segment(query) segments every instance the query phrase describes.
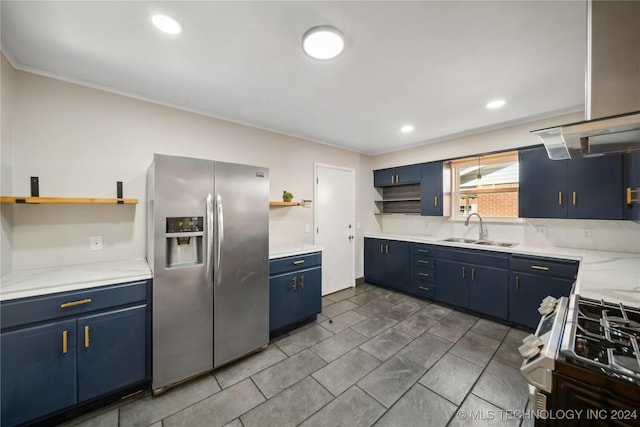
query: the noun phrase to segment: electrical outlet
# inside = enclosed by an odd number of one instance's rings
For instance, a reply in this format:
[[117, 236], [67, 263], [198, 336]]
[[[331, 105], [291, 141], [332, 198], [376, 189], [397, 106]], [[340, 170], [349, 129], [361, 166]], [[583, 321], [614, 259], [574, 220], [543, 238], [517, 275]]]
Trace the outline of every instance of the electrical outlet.
[[546, 236], [547, 234], [547, 227], [544, 225], [537, 225], [539, 226], [535, 226], [536, 233], [537, 235]]
[[304, 225], [304, 231], [305, 233], [309, 233], [310, 231], [310, 223], [309, 225], [308, 223]]
[[586, 239], [591, 239], [592, 237], [592, 230], [588, 228], [584, 228], [586, 229], [583, 229], [583, 237]]
[[103, 240], [101, 235], [97, 235], [99, 236], [90, 236], [89, 239], [89, 247], [91, 251], [96, 251], [103, 250]]

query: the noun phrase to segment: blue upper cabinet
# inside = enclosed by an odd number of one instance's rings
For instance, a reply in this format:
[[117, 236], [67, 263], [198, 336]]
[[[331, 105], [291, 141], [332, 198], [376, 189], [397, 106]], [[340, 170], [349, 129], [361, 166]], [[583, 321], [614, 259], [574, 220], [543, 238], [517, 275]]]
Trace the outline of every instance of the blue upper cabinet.
[[[426, 216], [448, 216], [450, 213], [450, 200], [449, 196], [450, 181], [450, 177], [445, 169], [442, 161], [426, 163], [422, 165], [421, 190], [421, 215]], [[446, 195], [447, 199], [443, 199]]]
[[556, 161], [548, 158], [545, 148], [541, 146], [520, 150], [519, 155], [520, 180], [519, 195], [519, 216], [527, 218], [562, 218], [585, 219], [623, 219], [623, 155], [610, 155], [599, 157]]
[[640, 151], [625, 155], [625, 189], [624, 193], [625, 203], [625, 218], [636, 222], [640, 222]]
[[374, 187], [385, 187], [398, 185], [417, 184], [421, 182], [421, 165], [411, 165], [399, 167], [377, 170], [374, 171]]

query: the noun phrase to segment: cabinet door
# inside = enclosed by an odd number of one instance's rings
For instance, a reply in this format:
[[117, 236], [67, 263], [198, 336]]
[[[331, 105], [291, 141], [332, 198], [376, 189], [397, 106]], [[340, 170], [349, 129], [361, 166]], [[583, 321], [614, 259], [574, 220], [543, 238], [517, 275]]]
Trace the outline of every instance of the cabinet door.
[[364, 260], [364, 265], [365, 281], [378, 284], [385, 284], [385, 252], [386, 248], [385, 243], [388, 241], [377, 239], [365, 238], [364, 251], [365, 251]]
[[395, 184], [395, 179], [396, 171], [396, 168], [386, 169], [372, 171], [374, 172], [374, 187], [380, 187], [391, 186]]
[[11, 426], [49, 414], [70, 406], [76, 404], [76, 323], [74, 319], [25, 328], [0, 334], [0, 345], [2, 349], [1, 366], [1, 394], [2, 406], [1, 425]]
[[[629, 193], [630, 199], [640, 200], [640, 152], [636, 152], [625, 155], [625, 200], [627, 197], [626, 192], [630, 190], [639, 190], [636, 192]], [[625, 219], [640, 222], [640, 201], [630, 203], [627, 199], [625, 202]]]
[[436, 297], [437, 300], [464, 308], [467, 308], [469, 304], [466, 282], [467, 275], [470, 274], [470, 269], [461, 263], [449, 260], [442, 260], [438, 259], [436, 267], [437, 282], [438, 286]]
[[274, 331], [295, 322], [297, 318], [298, 293], [297, 292], [297, 274], [294, 272], [271, 277], [269, 280], [270, 284], [270, 292], [269, 299], [270, 303], [269, 318], [269, 327], [270, 333]]
[[475, 311], [497, 318], [506, 320], [508, 316], [508, 295], [507, 291], [508, 283], [508, 270], [498, 269], [472, 265], [468, 268], [472, 270], [471, 271], [468, 282], [469, 300], [469, 308]]
[[410, 165], [396, 168], [396, 178], [395, 183], [400, 185], [407, 184], [416, 184], [421, 182], [422, 169], [420, 165]]
[[421, 192], [421, 215], [426, 216], [443, 216], [443, 184], [442, 180], [443, 176], [442, 166], [442, 162], [431, 162], [422, 165]]
[[600, 157], [580, 159], [573, 159], [568, 162], [568, 181], [567, 194], [568, 218], [583, 219], [623, 219], [623, 193], [622, 155], [608, 155]]
[[567, 218], [567, 203], [569, 199], [567, 192], [567, 160], [549, 160], [545, 147], [537, 147], [519, 151], [519, 217], [528, 218]]
[[297, 305], [298, 303], [297, 319], [300, 320], [316, 315], [322, 311], [322, 297], [321, 293], [322, 283], [321, 284], [322, 279], [321, 268], [314, 268], [312, 269], [304, 270], [297, 272], [297, 285], [298, 296]]
[[[384, 264], [386, 268], [385, 277], [386, 284], [400, 290], [408, 290], [410, 282], [410, 278], [411, 272], [410, 268], [411, 264], [410, 243], [406, 242], [389, 240], [385, 242], [385, 262]], [[387, 252], [388, 245], [388, 254]]]
[[78, 398], [80, 402], [144, 381], [146, 377], [146, 365], [147, 361], [146, 346], [146, 305], [142, 305], [78, 318], [77, 322], [78, 330], [77, 342], [78, 364]]
[[562, 296], [568, 296], [571, 291], [573, 280], [548, 277], [525, 273], [513, 272], [510, 274], [508, 295], [509, 297], [509, 321], [532, 329], [536, 328], [540, 320], [541, 316], [537, 309], [544, 298], [549, 295], [558, 298]]

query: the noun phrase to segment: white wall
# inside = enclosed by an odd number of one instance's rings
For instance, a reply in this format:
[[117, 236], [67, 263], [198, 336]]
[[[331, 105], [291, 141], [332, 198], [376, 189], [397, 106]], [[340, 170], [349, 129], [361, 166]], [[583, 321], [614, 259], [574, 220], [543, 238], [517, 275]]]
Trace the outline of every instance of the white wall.
[[[14, 81], [14, 69], [9, 65], [4, 56], [0, 55], [1, 66], [0, 71], [0, 92], [1, 96], [0, 111], [1, 126], [0, 133], [0, 195], [11, 194], [12, 185], [13, 127]], [[12, 248], [13, 242], [13, 209], [4, 204], [0, 204], [1, 229], [0, 232], [0, 272], [11, 271], [13, 264]]]
[[[600, 250], [640, 253], [640, 224], [629, 221], [612, 221], [592, 220], [528, 219], [509, 223], [505, 221], [487, 224], [490, 239], [544, 245]], [[532, 130], [583, 120], [583, 113], [576, 113], [505, 128], [373, 157], [370, 163], [373, 169], [461, 157], [539, 144], [539, 139], [528, 132]], [[380, 226], [383, 232], [390, 233], [425, 235], [444, 238], [449, 237], [476, 237], [479, 229], [475, 223], [465, 228], [462, 222], [441, 218], [400, 215], [380, 216]], [[592, 235], [589, 239], [584, 236], [584, 229], [590, 230]], [[543, 227], [542, 233], [535, 227]], [[376, 232], [375, 226], [371, 232]]]
[[[38, 176], [40, 180], [40, 195], [55, 197], [116, 197], [116, 181], [123, 181], [125, 198], [139, 198], [138, 205], [7, 205], [13, 212], [13, 269], [20, 269], [140, 257], [145, 257], [145, 176], [154, 152], [265, 166], [270, 169], [271, 200], [280, 200], [283, 190], [291, 191], [296, 199], [313, 199], [313, 162], [354, 168], [358, 182], [371, 173], [367, 157], [357, 153], [130, 98], [21, 71], [14, 71], [15, 106], [13, 118], [3, 116], [3, 136], [5, 119], [13, 123], [13, 143], [12, 182], [2, 189], [3, 194], [30, 195], [29, 176]], [[313, 224], [313, 208], [270, 208], [270, 238], [272, 242], [313, 242], [313, 234], [304, 232], [304, 224]], [[93, 235], [103, 235], [104, 251], [89, 251], [89, 238]], [[356, 275], [362, 276], [362, 262], [359, 254]], [[362, 254], [361, 239], [357, 243], [357, 253]], [[363, 215], [357, 202], [357, 220]], [[356, 187], [356, 198], [360, 199], [360, 187]]]

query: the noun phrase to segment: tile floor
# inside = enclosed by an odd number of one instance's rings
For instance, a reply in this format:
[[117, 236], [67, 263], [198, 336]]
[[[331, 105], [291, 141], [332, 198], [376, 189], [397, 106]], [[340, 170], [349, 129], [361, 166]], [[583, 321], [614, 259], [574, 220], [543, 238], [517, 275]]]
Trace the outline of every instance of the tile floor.
[[521, 362], [517, 349], [526, 332], [376, 286], [365, 284], [323, 297], [323, 311], [315, 321], [277, 338], [263, 351], [175, 388], [156, 398], [146, 395], [98, 410], [67, 422], [66, 426], [128, 427], [221, 426], [379, 426], [458, 426], [462, 425], [533, 426], [527, 399], [527, 387], [518, 370]]

